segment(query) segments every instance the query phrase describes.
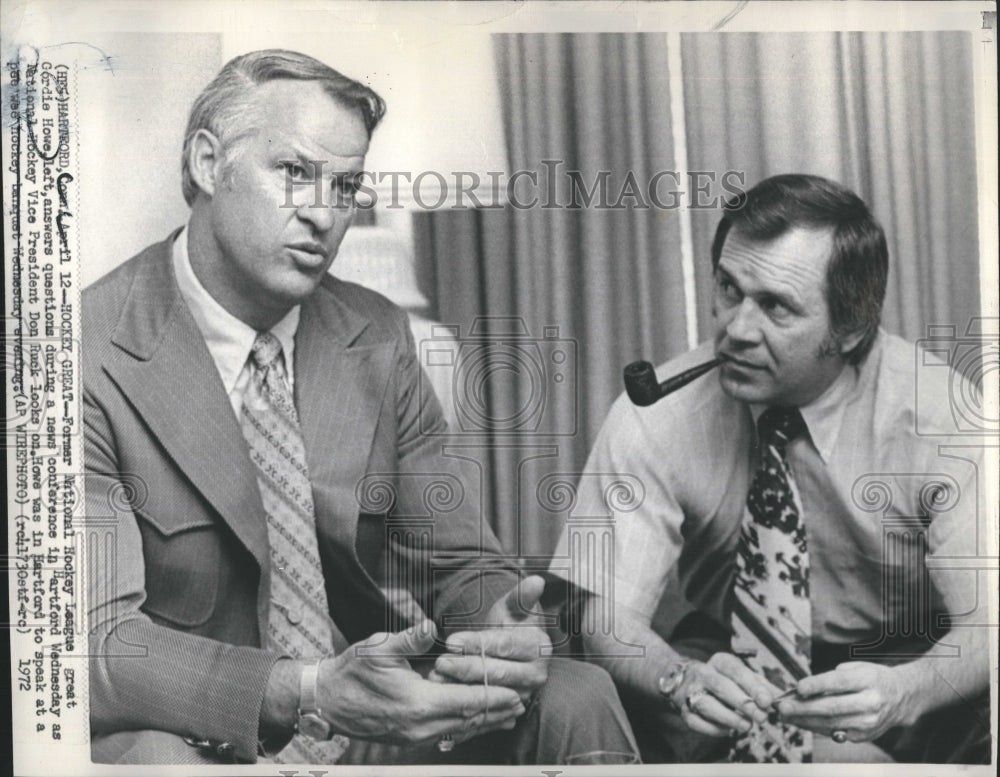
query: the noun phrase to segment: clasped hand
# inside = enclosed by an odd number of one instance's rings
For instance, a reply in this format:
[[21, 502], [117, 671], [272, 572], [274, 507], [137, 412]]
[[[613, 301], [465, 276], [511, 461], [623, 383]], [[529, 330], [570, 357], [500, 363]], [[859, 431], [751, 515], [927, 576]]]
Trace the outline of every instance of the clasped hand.
[[850, 741], [871, 741], [892, 727], [906, 722], [906, 692], [893, 668], [865, 662], [850, 662], [839, 665], [835, 670], [800, 679], [794, 687], [794, 694], [787, 695], [748, 667], [733, 653], [717, 653], [706, 662], [691, 662], [687, 667], [684, 680], [674, 695], [684, 721], [691, 729], [712, 736], [725, 736], [749, 731], [753, 724], [764, 722], [772, 708], [782, 721], [825, 736], [841, 730]]
[[908, 702], [908, 690], [895, 668], [867, 662], [854, 661], [840, 664], [834, 670], [804, 678], [797, 683], [795, 696], [778, 702], [777, 707], [783, 721], [828, 736], [834, 731], [843, 731], [847, 740], [858, 742], [875, 740], [893, 726], [911, 723], [916, 719], [916, 705]]
[[686, 725], [694, 731], [711, 736], [728, 736], [749, 731], [753, 724], [765, 722], [772, 704], [781, 691], [748, 667], [735, 654], [724, 652], [714, 654], [707, 662], [692, 661], [686, 665], [684, 679], [672, 696]]
[[458, 741], [499, 729], [511, 729], [525, 712], [528, 699], [547, 679], [546, 659], [552, 647], [533, 610], [545, 583], [535, 576], [521, 582], [491, 608], [485, 621], [493, 626], [481, 631], [463, 631], [450, 635], [445, 643], [446, 653], [438, 657], [426, 680], [406, 660], [424, 655], [435, 645], [437, 631], [430, 620], [395, 634], [379, 633], [320, 664], [319, 705], [335, 731], [352, 737], [393, 744], [412, 745], [433, 741], [448, 733]]
[[429, 677], [432, 681], [492, 685], [499, 685], [517, 691], [522, 702], [527, 705], [532, 696], [547, 680], [547, 661], [551, 653], [551, 643], [546, 633], [540, 626], [540, 617], [533, 609], [540, 599], [545, 583], [539, 576], [532, 576], [523, 581], [495, 604], [488, 614], [486, 622], [492, 626], [484, 630], [455, 632], [445, 642], [446, 653], [438, 658]]

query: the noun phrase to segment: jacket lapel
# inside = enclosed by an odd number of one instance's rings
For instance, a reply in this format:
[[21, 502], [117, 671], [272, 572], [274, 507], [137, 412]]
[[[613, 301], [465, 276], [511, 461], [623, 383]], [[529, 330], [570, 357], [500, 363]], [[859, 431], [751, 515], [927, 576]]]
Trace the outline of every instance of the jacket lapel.
[[[394, 350], [392, 342], [366, 343], [363, 335], [370, 322], [345, 304], [326, 287], [335, 282], [331, 279], [304, 303], [295, 345], [296, 403], [302, 428], [317, 514], [317, 530], [324, 562], [328, 596], [334, 621], [349, 643], [386, 628], [384, 614], [388, 605], [376, 583], [358, 556], [359, 501], [356, 490], [368, 468], [372, 455], [375, 435], [392, 370]], [[361, 541], [373, 544], [364, 550], [380, 553], [385, 537], [365, 537]]]
[[254, 470], [241, 431], [218, 372], [194, 320], [178, 291], [171, 260], [172, 238], [152, 249], [154, 256], [141, 264], [112, 340], [120, 349], [105, 363], [105, 369], [136, 408], [173, 461], [216, 510], [257, 561], [265, 579], [269, 577], [269, 554], [265, 517]]
[[[255, 474], [241, 430], [211, 356], [175, 281], [171, 258], [172, 238], [149, 249], [148, 261], [141, 262], [112, 340], [117, 348], [103, 366], [148, 425], [171, 459], [219, 514], [258, 563], [262, 575], [257, 619], [263, 634], [267, 621], [270, 566], [266, 519]], [[395, 350], [392, 342], [365, 343], [362, 336], [369, 325], [368, 319], [343, 303], [329, 288], [330, 278], [302, 306], [294, 360], [296, 400], [316, 507], [318, 536], [332, 540], [336, 575], [344, 575], [349, 583], [346, 631], [353, 640], [368, 635], [368, 616], [380, 619], [384, 604], [376, 584], [359, 561], [356, 549], [359, 505], [356, 488], [366, 472], [385, 394], [391, 377]]]
[[344, 304], [324, 284], [303, 306], [296, 342], [295, 363], [295, 392], [317, 509], [318, 532], [331, 537], [356, 560], [357, 521], [359, 508], [356, 487], [366, 473], [374, 436], [391, 371], [394, 348], [391, 342], [364, 343], [361, 335], [369, 324], [367, 319]]

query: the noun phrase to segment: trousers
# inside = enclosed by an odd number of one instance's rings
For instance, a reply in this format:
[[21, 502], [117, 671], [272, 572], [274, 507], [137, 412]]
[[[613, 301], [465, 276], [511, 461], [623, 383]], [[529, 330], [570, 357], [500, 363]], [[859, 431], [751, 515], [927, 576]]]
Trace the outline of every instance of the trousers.
[[[339, 761], [338, 765], [473, 764], [516, 765], [608, 762], [617, 763], [638, 763], [638, 747], [610, 676], [600, 667], [563, 658], [553, 658], [549, 663], [548, 680], [513, 730], [489, 733], [460, 743], [449, 753], [439, 753], [434, 742], [411, 746], [390, 745], [351, 738], [350, 746]], [[181, 736], [163, 731], [121, 731], [93, 739], [92, 760], [99, 763], [134, 764], [216, 764], [223, 763], [215, 753], [190, 746]]]

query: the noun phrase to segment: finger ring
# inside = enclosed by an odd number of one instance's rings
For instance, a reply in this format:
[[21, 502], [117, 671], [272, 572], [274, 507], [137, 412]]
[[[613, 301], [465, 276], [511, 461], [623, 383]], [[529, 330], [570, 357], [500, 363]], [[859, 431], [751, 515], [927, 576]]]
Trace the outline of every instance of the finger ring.
[[696, 690], [686, 696], [685, 704], [690, 711], [697, 713], [695, 706], [695, 703], [706, 694], [704, 690]]
[[440, 737], [437, 743], [437, 750], [442, 753], [447, 753], [453, 750], [455, 743], [451, 734], [445, 734]]
[[847, 740], [847, 733], [843, 730], [834, 730], [831, 735], [832, 740], [836, 743], [841, 744], [845, 743]]

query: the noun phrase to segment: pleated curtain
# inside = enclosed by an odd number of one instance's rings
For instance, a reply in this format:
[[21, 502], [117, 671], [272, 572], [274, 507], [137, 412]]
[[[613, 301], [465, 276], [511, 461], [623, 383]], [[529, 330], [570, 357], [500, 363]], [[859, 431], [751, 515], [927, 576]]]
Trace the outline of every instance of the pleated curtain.
[[[548, 474], [579, 472], [612, 400], [622, 390], [621, 367], [633, 359], [663, 360], [687, 349], [680, 218], [690, 217], [699, 339], [710, 336], [711, 243], [719, 209], [601, 208], [541, 207], [570, 200], [568, 171], [576, 171], [589, 187], [604, 170], [612, 202], [630, 171], [641, 183], [660, 170], [676, 170], [666, 35], [658, 34], [514, 34], [493, 36], [511, 170], [537, 173], [539, 186], [519, 186], [519, 206], [532, 191], [541, 198], [535, 206], [416, 214], [415, 239], [420, 273], [438, 320], [458, 326], [466, 337], [478, 316], [522, 323], [529, 353], [552, 354], [544, 335], [575, 343], [574, 365], [561, 384], [536, 385], [502, 364], [484, 380], [456, 387], [483, 418], [511, 429], [517, 416], [545, 402], [542, 426], [490, 439], [474, 438], [485, 478], [484, 513], [509, 551], [531, 559], [550, 553], [569, 507], [558, 515], [538, 492]], [[892, 266], [884, 323], [888, 329], [915, 340], [932, 324], [953, 324], [962, 331], [979, 309], [979, 260], [971, 37], [966, 33], [692, 33], [679, 36], [687, 170], [741, 174], [747, 187], [774, 173], [810, 172], [839, 180], [864, 197], [887, 230]], [[554, 199], [544, 186], [554, 180]]]
[[[787, 172], [813, 173], [838, 180], [862, 196], [884, 227], [889, 243], [891, 270], [883, 321], [886, 328], [913, 340], [925, 335], [928, 325], [953, 325], [963, 334], [971, 318], [979, 314], [980, 294], [972, 35], [966, 32], [685, 34], [681, 35], [689, 166], [693, 169], [735, 169], [745, 173], [748, 186], [770, 175]], [[718, 216], [714, 212], [690, 211], [696, 257], [707, 257]], [[709, 321], [710, 263], [700, 261], [698, 266], [699, 320], [705, 326]]]

